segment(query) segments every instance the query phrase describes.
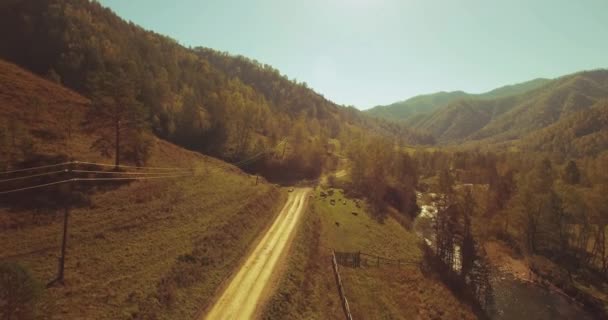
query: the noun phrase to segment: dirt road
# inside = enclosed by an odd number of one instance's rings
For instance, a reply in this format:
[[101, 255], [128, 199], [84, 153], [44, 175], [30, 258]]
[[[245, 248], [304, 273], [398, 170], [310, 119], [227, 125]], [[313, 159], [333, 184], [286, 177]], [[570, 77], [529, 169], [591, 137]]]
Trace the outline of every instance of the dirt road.
[[304, 210], [304, 206], [309, 189], [295, 189], [289, 196], [287, 202], [270, 228], [255, 248], [239, 271], [231, 281], [204, 319], [249, 319], [253, 317], [257, 307], [261, 306], [263, 296], [269, 294], [265, 291], [269, 286], [269, 280], [277, 268], [279, 259], [284, 252], [294, 231], [298, 221]]

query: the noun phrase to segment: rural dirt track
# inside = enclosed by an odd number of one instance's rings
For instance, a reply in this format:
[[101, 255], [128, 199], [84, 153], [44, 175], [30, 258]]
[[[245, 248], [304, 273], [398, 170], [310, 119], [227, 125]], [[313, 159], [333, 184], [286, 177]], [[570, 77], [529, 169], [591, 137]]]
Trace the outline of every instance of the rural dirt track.
[[284, 252], [299, 220], [303, 213], [306, 200], [309, 189], [295, 189], [289, 196], [287, 202], [267, 232], [260, 241], [236, 275], [231, 281], [209, 312], [204, 318], [209, 320], [216, 319], [251, 319], [255, 314], [256, 308], [260, 306], [272, 275], [276, 271], [280, 257]]

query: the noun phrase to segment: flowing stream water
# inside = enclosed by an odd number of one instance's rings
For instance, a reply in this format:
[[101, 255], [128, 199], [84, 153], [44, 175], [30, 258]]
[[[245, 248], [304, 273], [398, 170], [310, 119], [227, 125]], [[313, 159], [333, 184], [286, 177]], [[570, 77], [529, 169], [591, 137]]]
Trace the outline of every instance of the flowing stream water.
[[[595, 319], [592, 315], [560, 294], [534, 284], [522, 281], [510, 274], [497, 270], [492, 270], [492, 282], [494, 293], [495, 311], [490, 318], [498, 320], [568, 320], [572, 319], [581, 320], [590, 320]], [[432, 200], [425, 204], [422, 198], [436, 198], [437, 196], [432, 194], [428, 197], [423, 197], [422, 193], [417, 193], [418, 202], [421, 207], [421, 212], [414, 222], [414, 230], [426, 243], [431, 244], [434, 238], [434, 233], [432, 222], [437, 213], [436, 205]]]

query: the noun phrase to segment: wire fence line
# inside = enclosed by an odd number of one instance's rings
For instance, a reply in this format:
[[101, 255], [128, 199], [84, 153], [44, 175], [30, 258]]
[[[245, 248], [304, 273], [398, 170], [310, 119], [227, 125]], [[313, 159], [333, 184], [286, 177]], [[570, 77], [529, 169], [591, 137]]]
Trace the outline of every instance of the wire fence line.
[[335, 251], [332, 251], [332, 268], [336, 282], [341, 303], [346, 320], [353, 320], [349, 305], [348, 300], [346, 296], [342, 280], [339, 272], [337, 256]]
[[331, 252], [332, 267], [338, 290], [338, 292], [344, 314], [346, 320], [352, 320], [352, 315], [344, 287], [344, 282], [340, 275], [338, 265], [355, 268], [359, 268], [363, 266], [368, 267], [380, 267], [383, 265], [391, 265], [399, 267], [409, 265], [419, 265], [419, 262], [403, 259], [393, 259], [365, 253], [359, 251], [357, 252], [340, 252], [332, 249]]
[[416, 266], [420, 263], [417, 261], [405, 259], [394, 259], [366, 253], [358, 251], [359, 252], [342, 252], [336, 251], [334, 252], [337, 262], [342, 265], [355, 268], [366, 267], [397, 266], [398, 267], [412, 265]]

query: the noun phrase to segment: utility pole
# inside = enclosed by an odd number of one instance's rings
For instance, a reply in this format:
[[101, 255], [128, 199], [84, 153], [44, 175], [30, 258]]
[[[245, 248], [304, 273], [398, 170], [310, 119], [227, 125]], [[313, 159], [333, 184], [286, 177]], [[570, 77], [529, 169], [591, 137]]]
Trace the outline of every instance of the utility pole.
[[[72, 181], [67, 181], [65, 188], [64, 209], [63, 238], [62, 239], [61, 254], [59, 259], [58, 274], [56, 279], [53, 280], [46, 286], [49, 287], [57, 283], [64, 285], [64, 281], [65, 259], [67, 248], [68, 226], [68, 222], [69, 218], [72, 195]], [[68, 180], [72, 178], [71, 170], [71, 166], [69, 164], [66, 170], [66, 176]]]
[[59, 269], [58, 280], [61, 284], [64, 284], [64, 279], [65, 259], [67, 243], [68, 231], [68, 222], [70, 210], [71, 200], [71, 193], [72, 189], [71, 182], [68, 182], [67, 191], [68, 189], [68, 194], [65, 200], [64, 214], [63, 235], [61, 253]]
[[115, 121], [115, 153], [116, 151], [115, 158], [115, 171], [119, 171], [120, 147], [120, 120], [117, 115]]

